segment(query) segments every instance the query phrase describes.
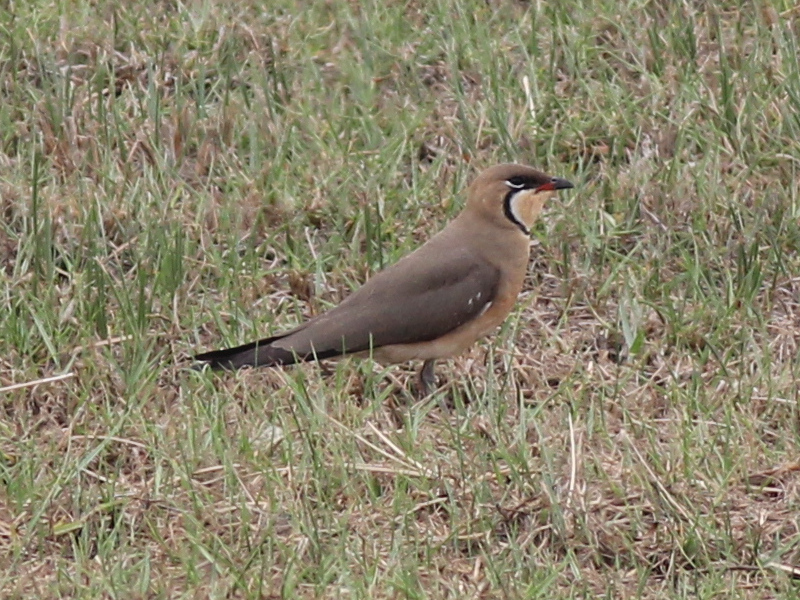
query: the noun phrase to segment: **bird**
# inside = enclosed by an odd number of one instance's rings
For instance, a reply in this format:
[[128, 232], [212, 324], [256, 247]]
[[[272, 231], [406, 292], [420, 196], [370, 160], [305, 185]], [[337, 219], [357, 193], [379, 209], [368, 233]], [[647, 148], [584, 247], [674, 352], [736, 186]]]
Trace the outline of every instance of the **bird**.
[[468, 189], [465, 207], [452, 221], [420, 247], [373, 276], [336, 306], [288, 331], [239, 346], [202, 353], [195, 356], [195, 369], [233, 370], [245, 367], [271, 367], [344, 356], [371, 356], [379, 362], [388, 364], [422, 360], [417, 391], [421, 397], [429, 396], [436, 383], [435, 361], [455, 356], [498, 328], [510, 313], [522, 288], [529, 261], [530, 231], [542, 211], [545, 202], [559, 191], [575, 187], [569, 180], [550, 176], [529, 166], [507, 163], [489, 167], [476, 176]]

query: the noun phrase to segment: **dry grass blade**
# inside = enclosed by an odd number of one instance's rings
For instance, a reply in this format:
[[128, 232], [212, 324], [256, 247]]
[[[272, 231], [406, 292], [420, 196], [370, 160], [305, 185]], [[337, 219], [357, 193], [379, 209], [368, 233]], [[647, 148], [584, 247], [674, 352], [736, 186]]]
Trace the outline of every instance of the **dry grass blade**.
[[628, 435], [627, 432], [623, 432], [623, 437], [641, 465], [645, 470], [648, 476], [649, 482], [658, 493], [661, 499], [670, 507], [687, 523], [691, 524], [693, 521], [690, 511], [669, 491], [641, 453], [637, 446]]
[[370, 423], [367, 425], [389, 449], [388, 451], [374, 444], [362, 436], [348, 428], [329, 415], [325, 415], [327, 419], [343, 432], [353, 437], [366, 446], [380, 454], [392, 462], [397, 463], [400, 468], [396, 473], [413, 474], [420, 477], [433, 478], [437, 477], [437, 475], [415, 462], [408, 460], [407, 455], [404, 453], [381, 432]]
[[765, 564], [766, 567], [780, 571], [787, 574], [791, 577], [795, 579], [800, 579], [800, 567], [796, 566], [783, 564], [774, 562], [769, 562]]
[[14, 384], [0, 388], [0, 393], [10, 392], [16, 390], [34, 387], [44, 384], [51, 383], [64, 380], [69, 379], [75, 376], [75, 373], [71, 372], [63, 374], [47, 377], [34, 380], [17, 384]]

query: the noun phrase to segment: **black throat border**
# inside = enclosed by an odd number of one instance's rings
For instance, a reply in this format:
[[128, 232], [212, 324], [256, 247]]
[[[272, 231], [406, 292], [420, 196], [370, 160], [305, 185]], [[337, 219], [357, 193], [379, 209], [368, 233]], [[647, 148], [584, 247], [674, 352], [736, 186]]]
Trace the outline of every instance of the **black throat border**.
[[525, 190], [524, 188], [519, 190], [512, 190], [508, 192], [504, 198], [503, 205], [503, 210], [506, 217], [514, 224], [526, 235], [530, 235], [530, 230], [516, 218], [511, 209], [511, 202], [514, 195]]

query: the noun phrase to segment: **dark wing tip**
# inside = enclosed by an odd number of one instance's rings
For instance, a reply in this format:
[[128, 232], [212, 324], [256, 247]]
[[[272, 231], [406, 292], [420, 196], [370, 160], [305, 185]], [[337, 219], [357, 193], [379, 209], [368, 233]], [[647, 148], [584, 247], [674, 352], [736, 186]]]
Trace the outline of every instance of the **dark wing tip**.
[[311, 360], [320, 360], [345, 355], [346, 351], [335, 349], [328, 349], [318, 352], [303, 352], [299, 353], [290, 348], [278, 347], [271, 344], [281, 337], [273, 337], [240, 346], [226, 349], [211, 351], [199, 354], [193, 357], [195, 362], [193, 369], [200, 370], [207, 367], [213, 370], [235, 370], [248, 367], [269, 367], [290, 365]]
[[193, 363], [190, 368], [195, 371], [201, 371], [208, 369], [215, 371], [222, 370], [232, 370], [238, 368], [232, 360], [233, 355], [224, 351], [215, 351], [199, 354], [192, 357]]

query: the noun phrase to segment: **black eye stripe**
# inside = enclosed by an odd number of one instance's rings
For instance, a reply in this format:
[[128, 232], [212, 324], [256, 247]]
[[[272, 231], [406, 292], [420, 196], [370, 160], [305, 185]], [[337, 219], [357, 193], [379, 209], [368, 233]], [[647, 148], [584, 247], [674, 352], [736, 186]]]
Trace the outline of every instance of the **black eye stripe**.
[[529, 187], [533, 187], [533, 183], [530, 178], [520, 175], [516, 175], [511, 177], [506, 180], [506, 184], [511, 188], [516, 189], [524, 189]]
[[510, 188], [515, 190], [530, 189], [537, 189], [546, 184], [551, 182], [551, 179], [544, 176], [536, 177], [538, 176], [531, 176], [515, 175], [505, 180], [506, 185]]

